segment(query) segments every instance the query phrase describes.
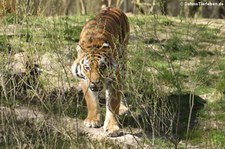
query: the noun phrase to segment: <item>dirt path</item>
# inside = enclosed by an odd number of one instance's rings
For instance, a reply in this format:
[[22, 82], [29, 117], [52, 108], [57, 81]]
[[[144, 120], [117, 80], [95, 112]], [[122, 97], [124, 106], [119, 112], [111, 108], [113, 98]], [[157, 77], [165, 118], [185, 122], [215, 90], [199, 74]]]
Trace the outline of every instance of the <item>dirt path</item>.
[[[23, 107], [12, 109], [5, 107], [0, 107], [0, 111], [1, 115], [8, 116], [14, 116], [17, 123], [25, 122], [28, 121], [31, 123], [39, 124], [44, 122], [45, 123], [54, 131], [60, 132], [63, 134], [67, 135], [66, 132], [69, 132], [69, 134], [75, 137], [75, 136], [80, 135], [88, 137], [88, 139], [94, 142], [97, 142], [95, 141], [111, 144], [113, 144], [113, 146], [117, 146], [121, 148], [149, 148], [149, 146], [143, 143], [143, 139], [142, 136], [137, 136], [138, 132], [134, 133], [127, 131], [123, 133], [125, 134], [119, 137], [106, 137], [105, 132], [104, 134], [103, 128], [87, 128], [83, 125], [83, 121], [78, 119], [66, 117], [59, 117], [55, 118], [55, 116], [50, 116], [43, 113], [37, 110], [25, 108]], [[0, 139], [0, 141], [2, 141], [1, 137]], [[2, 136], [2, 134], [0, 134], [0, 136]]]

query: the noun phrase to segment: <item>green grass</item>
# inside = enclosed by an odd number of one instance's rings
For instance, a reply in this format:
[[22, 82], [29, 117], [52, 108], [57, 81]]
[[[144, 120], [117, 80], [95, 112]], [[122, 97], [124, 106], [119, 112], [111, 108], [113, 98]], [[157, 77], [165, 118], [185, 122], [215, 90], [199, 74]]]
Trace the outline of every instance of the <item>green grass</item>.
[[[121, 118], [123, 121], [122, 127], [134, 127], [142, 129], [146, 133], [150, 132], [154, 137], [146, 137], [146, 142], [157, 147], [164, 147], [179, 146], [184, 149], [186, 144], [179, 144], [179, 141], [204, 148], [208, 146], [221, 148], [225, 146], [224, 141], [225, 124], [224, 113], [225, 106], [224, 99], [225, 86], [224, 65], [224, 43], [225, 39], [223, 31], [206, 23], [197, 23], [189, 20], [160, 16], [131, 16], [129, 19], [131, 27], [131, 35], [130, 42], [128, 46], [128, 56], [125, 95], [132, 114]], [[73, 61], [76, 57], [76, 43], [79, 39], [79, 35], [86, 20], [92, 16], [76, 16], [54, 17], [49, 18], [38, 16], [26, 16], [22, 17], [8, 16], [0, 20], [0, 72], [6, 75], [13, 73], [11, 69], [4, 67], [13, 59], [13, 55], [22, 51], [26, 52], [33, 61], [38, 63], [43, 70], [47, 71], [40, 75], [38, 81], [41, 85], [39, 89], [29, 90], [25, 97], [15, 96], [12, 92], [8, 91], [9, 95], [6, 98], [1, 89], [1, 106], [14, 107], [21, 106], [34, 107], [51, 115], [77, 117], [83, 119], [87, 113], [83, 98], [77, 92], [74, 88], [78, 81], [70, 74], [70, 67]], [[1, 117], [1, 124], [4, 124], [6, 132], [15, 132], [12, 140], [8, 140], [0, 145], [10, 147], [17, 147], [24, 142], [32, 147], [62, 148], [63, 147], [67, 148], [85, 144], [85, 137], [67, 139], [66, 135], [70, 135], [68, 131], [65, 135], [60, 132], [53, 132], [44, 124], [36, 124], [31, 128], [29, 124], [12, 127], [16, 122], [14, 121], [7, 121], [6, 117]], [[14, 26], [16, 32], [8, 37], [7, 32], [1, 30], [6, 28], [10, 25]], [[219, 122], [218, 128], [214, 128], [210, 123], [214, 123]], [[195, 103], [192, 110], [191, 102]], [[102, 146], [95, 142], [96, 147]], [[107, 148], [106, 144], [100, 148]], [[88, 143], [93, 143], [89, 139]], [[186, 133], [189, 128], [189, 134]]]
[[199, 115], [201, 121], [201, 125], [195, 128], [194, 131], [191, 132], [190, 139], [192, 140], [193, 144], [198, 144], [203, 147], [204, 146], [208, 144], [208, 147], [215, 148], [223, 148], [225, 144], [224, 143], [224, 138], [225, 134], [224, 125], [225, 120], [224, 115], [225, 110], [224, 109], [225, 103], [224, 105], [224, 100], [219, 100], [221, 101], [211, 102], [213, 103], [208, 103], [205, 107], [199, 114]]

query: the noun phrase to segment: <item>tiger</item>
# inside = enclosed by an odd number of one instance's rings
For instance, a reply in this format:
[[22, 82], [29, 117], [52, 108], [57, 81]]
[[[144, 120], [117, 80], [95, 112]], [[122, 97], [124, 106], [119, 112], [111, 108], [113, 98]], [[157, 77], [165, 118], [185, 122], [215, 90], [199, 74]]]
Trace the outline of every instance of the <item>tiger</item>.
[[102, 126], [101, 119], [101, 112], [99, 104], [99, 94], [104, 91], [106, 102], [106, 112], [105, 119], [103, 127], [104, 131], [107, 135], [112, 137], [119, 136], [122, 132], [119, 126], [118, 122], [117, 117], [122, 110], [127, 111], [128, 109], [122, 101], [121, 99], [123, 94], [122, 92], [124, 83], [125, 76], [126, 62], [126, 50], [128, 42], [130, 29], [128, 19], [124, 12], [118, 8], [112, 7], [107, 7], [98, 14], [93, 18], [86, 22], [80, 34], [80, 38], [76, 48], [77, 53], [77, 57], [73, 63], [71, 69], [73, 75], [80, 79], [79, 83], [82, 89], [87, 106], [88, 113], [86, 118], [84, 121], [84, 126], [91, 128], [98, 128]]

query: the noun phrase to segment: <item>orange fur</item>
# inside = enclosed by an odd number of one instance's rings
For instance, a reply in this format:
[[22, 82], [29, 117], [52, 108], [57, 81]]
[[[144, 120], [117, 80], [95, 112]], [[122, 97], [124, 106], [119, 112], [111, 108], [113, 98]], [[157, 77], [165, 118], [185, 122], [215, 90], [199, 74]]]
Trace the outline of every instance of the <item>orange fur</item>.
[[0, 16], [2, 16], [6, 14], [7, 13], [16, 13], [16, 0], [4, 0], [0, 2]]
[[98, 100], [98, 94], [104, 87], [106, 91], [106, 116], [104, 124], [104, 129], [109, 136], [118, 136], [119, 132], [119, 128], [116, 116], [119, 112], [121, 102], [121, 98], [123, 87], [122, 87], [125, 74], [126, 52], [125, 50], [128, 42], [129, 34], [129, 25], [128, 20], [125, 14], [120, 10], [116, 8], [109, 7], [103, 10], [95, 17], [86, 23], [82, 30], [80, 36], [80, 40], [77, 47], [77, 58], [74, 63], [72, 67], [72, 73], [76, 76], [81, 79], [82, 90], [84, 94], [88, 109], [88, 115], [84, 122], [87, 127], [100, 127], [101, 121], [100, 110]]

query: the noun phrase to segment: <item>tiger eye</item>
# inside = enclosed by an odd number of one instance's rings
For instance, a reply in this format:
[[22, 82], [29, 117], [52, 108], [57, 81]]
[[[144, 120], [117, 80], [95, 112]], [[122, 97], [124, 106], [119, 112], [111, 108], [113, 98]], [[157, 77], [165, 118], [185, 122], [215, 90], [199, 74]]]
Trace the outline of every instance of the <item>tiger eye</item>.
[[105, 70], [106, 67], [105, 63], [100, 63], [99, 69], [101, 70]]
[[84, 65], [84, 69], [86, 70], [90, 70], [90, 67], [88, 65]]

